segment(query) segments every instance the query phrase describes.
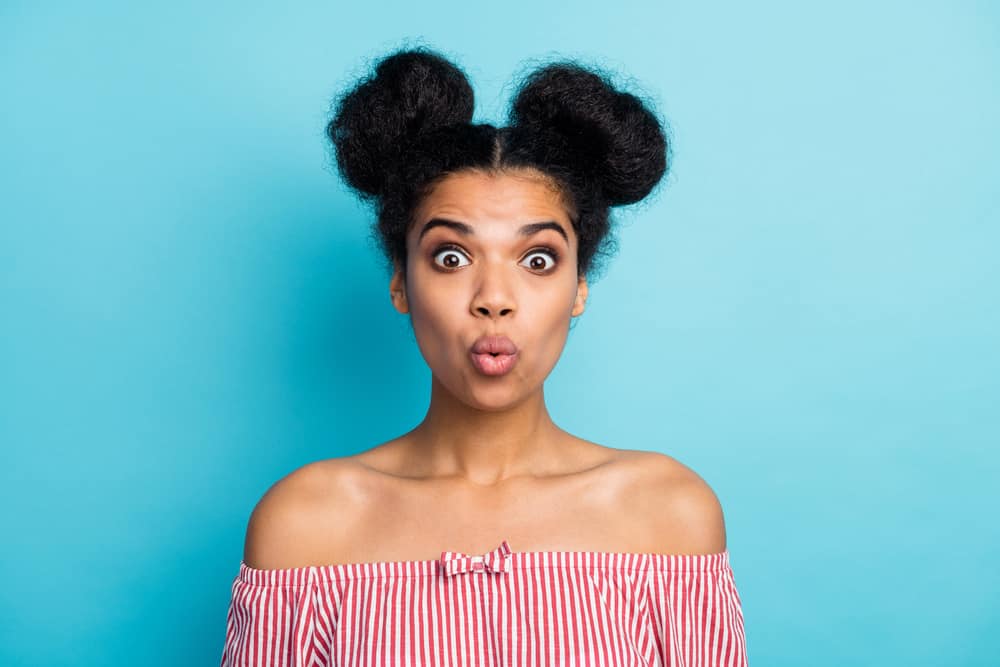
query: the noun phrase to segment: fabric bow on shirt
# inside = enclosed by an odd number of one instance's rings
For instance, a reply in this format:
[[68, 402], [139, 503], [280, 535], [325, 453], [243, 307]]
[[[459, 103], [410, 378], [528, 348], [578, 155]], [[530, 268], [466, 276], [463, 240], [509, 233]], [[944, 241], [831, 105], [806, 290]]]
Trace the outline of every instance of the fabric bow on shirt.
[[497, 573], [504, 573], [509, 571], [511, 549], [505, 539], [497, 549], [482, 555], [472, 555], [455, 552], [443, 551], [439, 562], [446, 576], [473, 571], [489, 571]]

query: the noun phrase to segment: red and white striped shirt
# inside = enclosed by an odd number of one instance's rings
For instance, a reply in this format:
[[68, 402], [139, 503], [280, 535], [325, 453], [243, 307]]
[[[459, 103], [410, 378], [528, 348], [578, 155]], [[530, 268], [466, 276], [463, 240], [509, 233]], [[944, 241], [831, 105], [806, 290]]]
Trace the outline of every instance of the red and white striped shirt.
[[592, 552], [512, 552], [506, 540], [496, 550], [479, 556], [446, 551], [436, 560], [341, 564], [270, 570], [253, 569], [242, 562], [233, 586], [221, 666], [345, 667], [356, 666], [471, 666], [484, 667], [597, 666], [744, 667], [747, 663], [742, 609], [727, 551], [702, 556]]

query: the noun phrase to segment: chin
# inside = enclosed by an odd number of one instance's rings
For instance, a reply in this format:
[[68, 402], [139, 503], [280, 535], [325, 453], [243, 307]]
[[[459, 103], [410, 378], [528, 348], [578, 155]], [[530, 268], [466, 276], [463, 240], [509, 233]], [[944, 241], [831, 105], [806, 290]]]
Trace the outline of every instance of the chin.
[[533, 394], [532, 390], [528, 387], [517, 376], [508, 376], [501, 378], [488, 378], [475, 374], [471, 376], [458, 378], [454, 383], [441, 383], [446, 390], [451, 393], [455, 400], [475, 409], [490, 412], [501, 412], [515, 407], [526, 400]]
[[469, 406], [484, 412], [503, 412], [511, 409], [517, 406], [522, 401], [513, 399], [511, 400], [500, 400], [490, 401], [482, 400], [478, 401], [472, 400], [466, 401]]
[[498, 386], [493, 388], [487, 387], [469, 387], [458, 399], [475, 409], [492, 412], [500, 412], [515, 407], [528, 397], [525, 393], [516, 391], [511, 387]]

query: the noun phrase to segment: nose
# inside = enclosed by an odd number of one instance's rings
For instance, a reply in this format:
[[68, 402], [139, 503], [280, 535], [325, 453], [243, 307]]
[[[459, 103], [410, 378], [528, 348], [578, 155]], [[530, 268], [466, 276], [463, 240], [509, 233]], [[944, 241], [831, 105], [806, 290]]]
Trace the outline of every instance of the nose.
[[511, 316], [515, 310], [515, 301], [513, 293], [500, 269], [487, 269], [482, 272], [480, 280], [470, 305], [471, 312], [478, 317], [487, 317], [494, 318]]

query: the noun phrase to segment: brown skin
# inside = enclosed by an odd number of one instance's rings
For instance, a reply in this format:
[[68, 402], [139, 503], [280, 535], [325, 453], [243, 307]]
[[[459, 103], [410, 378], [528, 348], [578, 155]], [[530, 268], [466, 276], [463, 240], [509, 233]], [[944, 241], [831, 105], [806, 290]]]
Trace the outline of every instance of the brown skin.
[[[570, 321], [584, 312], [588, 286], [576, 268], [577, 243], [567, 208], [558, 191], [538, 172], [522, 170], [491, 174], [470, 170], [446, 176], [421, 202], [408, 235], [407, 276], [398, 267], [390, 282], [391, 301], [400, 313], [409, 314], [420, 350], [432, 373], [431, 403], [423, 421], [410, 432], [359, 454], [310, 463], [278, 481], [257, 504], [248, 525], [243, 561], [252, 567], [267, 569], [343, 563], [435, 559], [445, 550], [485, 554], [506, 538], [514, 551], [592, 551], [689, 554], [722, 552], [726, 547], [723, 514], [715, 494], [699, 476], [669, 456], [653, 452], [608, 448], [573, 436], [553, 423], [545, 405], [543, 385], [565, 348]], [[482, 334], [506, 334], [518, 347], [518, 362], [510, 373], [496, 378], [479, 373], [468, 358], [469, 347]], [[568, 240], [552, 229], [524, 237], [516, 233], [522, 224], [554, 220], [565, 230]], [[446, 227], [435, 227], [419, 238], [423, 225], [436, 217], [461, 222], [473, 228], [468, 236]], [[558, 259], [540, 248], [544, 245], [556, 251]], [[440, 248], [447, 242], [459, 250]]]
[[[445, 178], [415, 211], [415, 223], [408, 236], [408, 273], [405, 282], [398, 268], [389, 286], [393, 302], [399, 313], [409, 313], [418, 345], [432, 373], [431, 405], [423, 422], [408, 435], [413, 444], [404, 455], [412, 458], [405, 469], [412, 474], [466, 478], [470, 482], [489, 487], [510, 477], [550, 470], [562, 452], [567, 434], [553, 423], [544, 404], [543, 385], [565, 347], [571, 319], [584, 311], [588, 282], [576, 272], [576, 239], [566, 210], [555, 193], [535, 178], [511, 175], [493, 176], [470, 171]], [[469, 348], [483, 334], [504, 334], [518, 346], [518, 361], [511, 373], [498, 377], [483, 376], [469, 360]], [[474, 232], [467, 237], [451, 229], [436, 226], [417, 241], [425, 222], [437, 218], [465, 222]], [[554, 220], [566, 231], [568, 241], [551, 228], [523, 238], [516, 233], [521, 224]], [[538, 247], [549, 246], [561, 256], [558, 261]], [[441, 268], [448, 259], [463, 264], [458, 268]], [[445, 242], [465, 250], [439, 250]]]

